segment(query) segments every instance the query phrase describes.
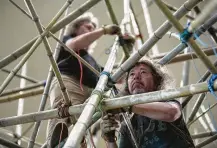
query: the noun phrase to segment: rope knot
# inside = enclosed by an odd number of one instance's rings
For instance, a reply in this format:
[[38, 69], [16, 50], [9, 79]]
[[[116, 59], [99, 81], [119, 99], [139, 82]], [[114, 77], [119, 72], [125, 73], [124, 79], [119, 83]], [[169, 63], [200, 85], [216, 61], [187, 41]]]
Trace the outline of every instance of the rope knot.
[[213, 86], [215, 81], [217, 78], [217, 74], [213, 74], [209, 80], [208, 81], [208, 88], [210, 92], [211, 93], [215, 95], [216, 96], [214, 92], [214, 86]]
[[58, 108], [58, 112], [59, 118], [65, 118], [70, 116], [69, 111], [69, 106], [71, 105], [64, 103], [60, 104], [57, 108]]

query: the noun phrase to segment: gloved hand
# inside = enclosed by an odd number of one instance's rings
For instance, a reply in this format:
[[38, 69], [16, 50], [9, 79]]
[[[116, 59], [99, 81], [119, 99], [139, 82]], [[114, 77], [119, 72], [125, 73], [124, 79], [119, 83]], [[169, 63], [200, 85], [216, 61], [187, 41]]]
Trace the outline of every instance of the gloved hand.
[[114, 24], [110, 24], [112, 25], [107, 25], [102, 27], [104, 31], [104, 34], [114, 35], [115, 34], [119, 34], [121, 31], [120, 27]]
[[103, 117], [101, 123], [100, 122], [100, 127], [102, 131], [102, 136], [106, 141], [111, 142], [115, 142], [116, 138], [115, 136], [115, 132], [116, 128], [120, 127], [118, 126], [118, 122], [116, 121], [114, 116], [110, 113], [107, 114], [107, 115]]

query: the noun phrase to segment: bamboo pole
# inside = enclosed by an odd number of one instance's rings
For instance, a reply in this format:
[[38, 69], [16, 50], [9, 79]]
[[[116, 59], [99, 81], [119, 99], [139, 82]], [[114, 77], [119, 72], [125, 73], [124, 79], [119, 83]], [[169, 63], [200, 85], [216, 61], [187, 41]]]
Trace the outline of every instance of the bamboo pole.
[[[159, 101], [167, 101], [173, 99], [192, 95], [201, 93], [209, 91], [208, 90], [208, 86], [206, 82], [202, 82], [204, 83], [193, 84], [186, 86], [183, 87], [166, 90], [157, 91], [148, 93], [133, 95], [127, 96], [111, 99], [102, 100], [101, 105], [102, 103], [101, 107], [102, 111], [104, 111], [133, 105], [147, 103]], [[58, 109], [51, 109], [53, 110], [48, 110], [44, 111], [31, 113], [20, 116], [15, 116], [11, 117], [3, 118], [0, 119], [0, 127], [10, 126], [12, 125], [28, 123], [38, 121], [50, 119], [59, 117], [58, 116]], [[82, 105], [77, 105], [69, 107], [69, 114], [71, 115], [80, 114], [83, 110], [85, 104], [80, 104]], [[216, 91], [217, 87], [217, 83], [215, 80], [214, 84], [214, 88]], [[213, 104], [210, 108], [210, 109], [214, 107], [214, 105]]]
[[[61, 89], [62, 94], [65, 102], [65, 104], [70, 105], [70, 100], [68, 94], [68, 93], [64, 84], [59, 70], [56, 62], [55, 61], [57, 58], [58, 53], [55, 53], [56, 59], [52, 56], [51, 48], [48, 41], [47, 37], [45, 36], [43, 39], [43, 41], [45, 48], [47, 52], [47, 54], [51, 63], [52, 69], [56, 76]], [[34, 21], [35, 21], [36, 26], [40, 34], [44, 33], [42, 32], [44, 31], [39, 18], [38, 17], [33, 5], [32, 6], [31, 0], [25, 0], [26, 5], [30, 12]], [[31, 139], [29, 143], [28, 144], [28, 148], [33, 148], [36, 136], [37, 136], [38, 129], [40, 125], [40, 123], [35, 123], [34, 129], [32, 135], [31, 134]], [[63, 6], [62, 13], [70, 6], [73, 0], [68, 0], [65, 6]], [[58, 52], [59, 52], [59, 50], [55, 51]], [[52, 78], [52, 73], [51, 76]]]
[[[150, 38], [153, 34], [154, 33], [153, 28], [151, 21], [150, 14], [148, 9], [148, 5], [147, 0], [140, 0], [141, 5], [143, 10], [145, 20], [148, 33], [148, 34]], [[155, 44], [154, 46], [153, 44], [152, 51], [153, 55], [157, 55], [159, 54], [159, 50], [157, 44]]]
[[136, 34], [137, 49], [140, 48], [141, 48], [141, 47], [144, 42], [141, 31], [141, 29], [138, 22], [137, 17], [136, 19], [135, 11], [132, 5], [132, 3], [130, 0], [130, 15], [133, 28], [134, 32], [135, 36]]
[[0, 137], [0, 144], [6, 146], [10, 148], [22, 148], [22, 147], [14, 143]]
[[[56, 23], [50, 30], [53, 33], [55, 33], [68, 24], [76, 18], [78, 17], [86, 11], [90, 9], [93, 6], [99, 2], [101, 0], [89, 0], [80, 7], [72, 12], [65, 18], [64, 18]], [[24, 54], [29, 51], [32, 46], [35, 42], [40, 36], [36, 36], [35, 38], [28, 42], [24, 45], [15, 51], [11, 54], [1, 60], [0, 61], [0, 68], [2, 68], [7, 65], [9, 64]]]
[[[109, 0], [105, 0], [105, 3], [111, 19], [113, 24], [119, 25], [116, 17], [114, 13], [113, 9]], [[121, 44], [122, 47], [125, 55], [126, 56], [122, 58], [121, 63], [126, 60], [126, 59], [130, 57], [130, 55], [128, 47], [127, 48], [126, 44]], [[119, 35], [120, 40], [123, 40], [122, 34]]]
[[4, 93], [3, 92], [0, 96], [1, 97], [9, 95], [22, 91], [24, 91], [32, 89], [43, 86], [45, 86], [45, 82], [43, 81], [42, 81], [37, 84], [33, 84], [25, 86], [27, 87], [21, 88], [20, 87], [8, 90], [7, 89]]
[[28, 97], [38, 95], [43, 93], [44, 87], [41, 87], [34, 90], [31, 90], [25, 91], [22, 93], [14, 94], [6, 96], [0, 97], [0, 103], [4, 103], [8, 102], [15, 101], [21, 98], [26, 99]]
[[215, 131], [211, 131], [213, 132], [205, 132], [192, 135], [191, 134], [192, 139], [203, 138], [213, 136], [217, 134], [217, 132]]
[[192, 120], [192, 121], [187, 124], [188, 127], [190, 127], [190, 125], [191, 125], [201, 117], [204, 115], [210, 110], [217, 105], [217, 103], [214, 104], [209, 107], [203, 112]]
[[[52, 33], [49, 31], [49, 35], [48, 37], [50, 36], [54, 38], [57, 42], [63, 46], [63, 48], [69, 52], [80, 61], [81, 61], [81, 63], [88, 67], [90, 70], [98, 76], [99, 76], [99, 72], [95, 69], [88, 63], [75, 52], [73, 52], [75, 51], [70, 49], [61, 41], [62, 39], [60, 40]], [[15, 3], [12, 1], [15, 6], [20, 10], [29, 18], [33, 21], [35, 20], [33, 19], [32, 18], [25, 10], [24, 10]], [[44, 25], [43, 27], [42, 25], [43, 29], [45, 29]]]
[[217, 134], [208, 139], [202, 142], [197, 145], [196, 144], [196, 148], [200, 148], [216, 140], [217, 138]]
[[48, 32], [52, 27], [55, 23], [60, 17], [65, 10], [70, 4], [69, 2], [71, 1], [67, 1], [64, 5], [56, 15], [51, 21], [48, 25], [45, 30], [35, 42], [31, 48], [26, 54], [23, 58], [18, 64], [11, 72], [8, 76], [3, 83], [0, 88], [0, 95], [7, 86], [13, 78], [14, 76], [22, 66], [28, 59], [39, 45], [42, 41], [44, 37], [48, 34]]
[[[38, 80], [35, 79], [28, 76], [24, 76], [20, 74], [16, 73], [15, 76], [19, 78], [22, 78], [30, 82], [34, 83], [38, 83]], [[10, 73], [10, 70], [3, 68], [0, 70], [7, 73]]]
[[189, 116], [187, 121], [186, 122], [187, 124], [193, 120], [202, 103], [204, 100], [206, 95], [207, 94], [204, 93], [200, 94], [200, 95], [196, 101]]
[[[177, 11], [177, 8], [169, 4], [164, 1], [162, 1], [168, 8], [169, 9], [172, 11], [175, 11], [173, 12]], [[188, 14], [186, 14], [185, 17], [191, 20], [192, 20], [196, 19], [192, 16]]]
[[[169, 21], [165, 21], [154, 33], [153, 36], [146, 41], [141, 48], [122, 64], [111, 77], [113, 82], [116, 82], [129, 68], [133, 65], [143, 56], [148, 52], [153, 45], [159, 41], [159, 39], [163, 37], [172, 26]], [[182, 17], [191, 9], [202, 0], [187, 0], [174, 14], [174, 16], [178, 19], [180, 19]]]
[[[197, 55], [202, 61], [207, 68], [212, 72], [210, 73], [217, 73], [217, 70], [212, 63], [200, 48], [195, 42], [193, 38], [192, 37], [188, 39], [188, 45], [190, 45], [194, 50]], [[174, 26], [181, 34], [184, 30], [183, 26], [178, 22], [178, 21], [172, 14], [169, 10], [161, 0], [155, 0], [155, 2], [157, 5], [161, 10], [164, 14]], [[192, 32], [194, 28], [196, 28], [201, 23], [200, 20], [201, 20], [199, 17], [199, 20], [197, 19], [192, 22], [188, 29], [189, 32]], [[203, 17], [202, 18], [203, 20]], [[205, 19], [204, 20], [205, 22]]]
[[[166, 65], [165, 64], [170, 62], [170, 60], [176, 56], [176, 55], [182, 51], [183, 51], [183, 49], [187, 47], [187, 45], [183, 43], [180, 43], [179, 45], [174, 48], [171, 52], [167, 53], [168, 54], [164, 56], [158, 63], [162, 65]], [[213, 16], [209, 19], [195, 31], [196, 36], [199, 36], [212, 26], [212, 25], [216, 23], [217, 19], [217, 14]], [[195, 36], [194, 39], [196, 39]], [[154, 56], [153, 58], [155, 58]]]
[[74, 147], [77, 148], [86, 132], [87, 129], [89, 124], [90, 124], [92, 117], [100, 102], [102, 98], [102, 94], [104, 91], [106, 87], [106, 85], [109, 79], [109, 76], [115, 63], [117, 50], [118, 38], [117, 36], [115, 42], [113, 45], [109, 56], [104, 69], [94, 90], [89, 98], [89, 100], [81, 114], [78, 120], [74, 126], [64, 146], [64, 148], [70, 147]]

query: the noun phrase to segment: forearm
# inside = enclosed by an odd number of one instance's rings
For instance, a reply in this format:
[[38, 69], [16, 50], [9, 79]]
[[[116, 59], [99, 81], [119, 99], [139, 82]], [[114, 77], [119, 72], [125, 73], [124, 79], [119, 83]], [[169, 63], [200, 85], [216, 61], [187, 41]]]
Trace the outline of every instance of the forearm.
[[136, 113], [137, 114], [141, 115], [154, 119], [168, 122], [172, 122], [176, 120], [181, 114], [181, 112], [177, 103], [177, 105], [172, 105], [171, 103], [165, 102], [155, 102], [153, 103], [142, 104], [134, 105], [132, 108], [132, 112]]
[[88, 48], [89, 45], [93, 43], [93, 42], [99, 38], [104, 34], [104, 30], [101, 28], [98, 29], [94, 31], [83, 34], [76, 37], [72, 39], [67, 41], [66, 44], [69, 48], [74, 50], [76, 51], [80, 49], [83, 49]]

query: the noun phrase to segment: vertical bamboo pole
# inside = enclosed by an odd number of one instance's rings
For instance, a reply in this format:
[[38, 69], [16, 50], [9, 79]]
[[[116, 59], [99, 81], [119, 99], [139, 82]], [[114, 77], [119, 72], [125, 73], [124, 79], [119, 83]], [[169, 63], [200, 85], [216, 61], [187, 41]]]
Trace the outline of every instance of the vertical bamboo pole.
[[[144, 15], [145, 20], [148, 33], [148, 34], [150, 38], [153, 34], [154, 33], [153, 28], [151, 21], [150, 13], [149, 12], [148, 7], [147, 0], [140, 0]], [[152, 48], [152, 53], [153, 55], [157, 55], [159, 54], [159, 50], [157, 44], [155, 44]]]
[[[172, 26], [169, 21], [165, 21], [154, 33], [153, 36], [146, 41], [141, 48], [128, 59], [120, 66], [119, 67], [116, 71], [112, 76], [112, 81], [115, 82], [133, 65], [142, 57], [148, 52], [153, 45], [159, 41], [159, 39], [163, 37]], [[187, 0], [174, 14], [174, 16], [178, 19], [179, 19], [183, 16], [191, 9], [202, 0]]]
[[[58, 31], [66, 25], [68, 24], [76, 18], [82, 14], [86, 11], [88, 10], [100, 1], [102, 0], [90, 0], [86, 2], [78, 8], [72, 12], [65, 18], [64, 18], [56, 23], [53, 27], [50, 28], [50, 30], [52, 33], [56, 33]], [[0, 61], [0, 68], [2, 68], [7, 65], [9, 64], [24, 54], [29, 51], [32, 46], [35, 42], [40, 36], [38, 36], [36, 37], [15, 51], [11, 54], [1, 60]]]
[[134, 32], [135, 36], [136, 34], [137, 49], [141, 48], [141, 47], [144, 42], [142, 35], [140, 26], [139, 25], [138, 21], [136, 17], [134, 9], [132, 5], [132, 3], [130, 0], [130, 15], [133, 28]]
[[87, 129], [92, 119], [93, 114], [94, 114], [96, 109], [99, 104], [101, 99], [102, 99], [102, 93], [103, 93], [107, 83], [109, 79], [109, 76], [111, 72], [114, 65], [116, 59], [117, 45], [118, 41], [118, 37], [116, 37], [115, 43], [114, 43], [108, 59], [106, 63], [105, 67], [93, 92], [89, 99], [89, 100], [81, 114], [78, 120], [72, 130], [64, 146], [64, 148], [69, 148], [67, 147], [73, 148], [71, 147], [77, 148], [86, 132]]
[[[66, 89], [63, 83], [59, 70], [55, 61], [58, 57], [60, 51], [60, 46], [58, 43], [55, 50], [54, 57], [52, 55], [51, 49], [46, 36], [45, 36], [43, 40], [45, 47], [51, 63], [52, 67], [50, 67], [49, 73], [47, 79], [48, 83], [44, 90], [44, 91], [41, 103], [39, 108], [39, 112], [40, 111], [44, 110], [48, 94], [52, 79], [54, 75], [53, 74], [54, 71], [57, 78], [60, 85], [64, 100], [65, 100], [65, 103], [69, 105], [70, 103], [68, 94]], [[44, 33], [43, 32], [43, 29], [39, 19], [30, 0], [25, 0], [25, 1], [30, 12], [32, 16], [35, 21], [37, 28], [40, 34]], [[36, 122], [34, 126], [33, 132], [30, 139], [31, 139], [29, 143], [28, 144], [28, 148], [32, 148], [34, 145], [35, 140], [37, 135], [40, 124], [40, 122]], [[66, 10], [65, 16], [66, 16], [68, 12], [67, 13], [68, 9], [67, 8], [69, 7], [73, 0], [69, 0], [65, 6], [62, 12], [62, 13]], [[60, 37], [62, 40], [63, 36], [64, 30], [65, 29], [61, 30]]]
[[[188, 45], [189, 45], [193, 48], [197, 55], [203, 62], [206, 67], [212, 72], [210, 73], [217, 73], [217, 70], [212, 63], [204, 53], [195, 42], [191, 36], [188, 41]], [[157, 5], [169, 20], [180, 33], [182, 33], [184, 30], [183, 26], [182, 26], [172, 14], [169, 10], [161, 0], [155, 0], [155, 2]], [[194, 20], [191, 24], [188, 29], [189, 32], [192, 32], [194, 28], [196, 28], [199, 24], [200, 26], [201, 20], [205, 21], [204, 17], [200, 17], [199, 19]]]

